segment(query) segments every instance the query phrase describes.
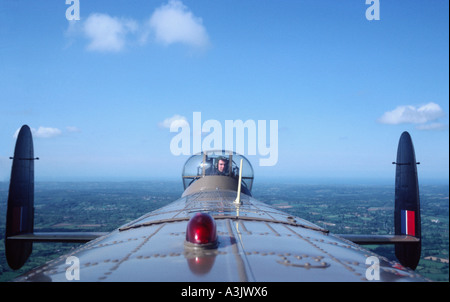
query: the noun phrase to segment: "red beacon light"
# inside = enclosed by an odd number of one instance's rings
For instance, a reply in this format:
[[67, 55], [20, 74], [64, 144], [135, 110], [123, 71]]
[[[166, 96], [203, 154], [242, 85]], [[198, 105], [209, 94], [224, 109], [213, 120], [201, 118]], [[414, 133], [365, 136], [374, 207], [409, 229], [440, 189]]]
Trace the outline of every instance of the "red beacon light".
[[186, 239], [187, 245], [191, 247], [214, 248], [217, 246], [217, 233], [215, 219], [214, 221], [213, 217], [206, 213], [196, 213], [189, 221], [187, 226], [186, 235]]

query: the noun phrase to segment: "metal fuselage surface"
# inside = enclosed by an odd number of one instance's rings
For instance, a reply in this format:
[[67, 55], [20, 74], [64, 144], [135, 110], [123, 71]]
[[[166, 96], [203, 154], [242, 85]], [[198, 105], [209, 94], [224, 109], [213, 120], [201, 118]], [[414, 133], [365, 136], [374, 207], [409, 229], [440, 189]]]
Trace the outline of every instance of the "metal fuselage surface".
[[[259, 281], [367, 281], [367, 259], [372, 256], [379, 260], [379, 281], [424, 281], [421, 277], [409, 269], [372, 253], [349, 241], [334, 235], [316, 225], [283, 212], [261, 202], [246, 194], [241, 194], [241, 204], [235, 203], [236, 191], [229, 187], [220, 188], [220, 176], [207, 176], [202, 179], [204, 185], [195, 190], [186, 191], [181, 198], [158, 210], [149, 213], [119, 228], [107, 235], [98, 238], [76, 249], [72, 253], [60, 257], [16, 279], [18, 281], [68, 281], [67, 272], [70, 265], [66, 263], [67, 258], [74, 255], [79, 261], [79, 281]], [[208, 249], [193, 248], [186, 245], [186, 228], [190, 218], [199, 212], [207, 213], [213, 217], [216, 223], [218, 240], [217, 247]]]

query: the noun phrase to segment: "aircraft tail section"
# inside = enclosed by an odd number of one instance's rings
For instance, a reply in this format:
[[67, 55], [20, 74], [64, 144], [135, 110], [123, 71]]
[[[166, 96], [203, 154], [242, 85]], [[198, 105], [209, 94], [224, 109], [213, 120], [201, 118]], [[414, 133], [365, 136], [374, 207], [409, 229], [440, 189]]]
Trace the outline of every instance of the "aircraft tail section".
[[34, 233], [34, 160], [39, 159], [34, 157], [34, 153], [32, 136], [30, 128], [25, 124], [20, 130], [17, 138], [12, 165], [9, 192], [7, 206], [6, 228], [5, 237], [5, 252], [8, 265], [15, 270], [20, 269], [25, 263], [31, 254], [33, 242], [65, 242], [84, 243], [107, 234], [103, 232], [46, 232]]
[[417, 164], [412, 140], [408, 132], [403, 132], [399, 141], [397, 155], [397, 161], [392, 163], [396, 165], [394, 223], [395, 235], [355, 235], [339, 234], [339, 236], [358, 244], [373, 244], [377, 245], [382, 244], [394, 244], [396, 257], [401, 264], [414, 270], [419, 262], [421, 253], [421, 224], [420, 203], [417, 170]]
[[397, 258], [403, 266], [409, 267], [415, 269], [419, 261], [421, 252], [421, 226], [420, 203], [417, 172], [417, 165], [413, 143], [409, 133], [405, 131], [401, 135], [398, 146], [396, 166], [395, 189], [395, 210], [394, 215], [395, 235], [402, 235], [411, 236], [419, 239], [418, 242], [410, 243], [395, 243], [395, 253]]
[[12, 269], [19, 269], [25, 263], [32, 251], [32, 242], [10, 240], [9, 237], [28, 233], [33, 233], [34, 223], [34, 156], [32, 136], [30, 128], [26, 125], [23, 125], [18, 135], [15, 148], [12, 166], [7, 208], [5, 243], [5, 249], [7, 261], [9, 265]]

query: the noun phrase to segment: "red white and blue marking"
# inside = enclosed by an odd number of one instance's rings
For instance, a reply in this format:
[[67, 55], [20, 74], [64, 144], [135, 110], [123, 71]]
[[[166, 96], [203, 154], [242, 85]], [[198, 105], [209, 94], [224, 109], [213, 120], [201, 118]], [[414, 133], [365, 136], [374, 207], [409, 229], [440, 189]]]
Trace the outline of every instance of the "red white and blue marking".
[[401, 233], [405, 235], [408, 235], [415, 236], [415, 211], [403, 210], [401, 210]]

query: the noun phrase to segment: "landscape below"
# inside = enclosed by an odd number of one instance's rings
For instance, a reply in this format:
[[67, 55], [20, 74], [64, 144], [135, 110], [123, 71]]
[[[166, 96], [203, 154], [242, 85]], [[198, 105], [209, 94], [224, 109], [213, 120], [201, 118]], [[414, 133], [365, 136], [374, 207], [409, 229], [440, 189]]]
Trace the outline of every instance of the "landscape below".
[[[35, 187], [35, 231], [110, 231], [146, 213], [166, 205], [180, 197], [182, 193], [182, 184], [178, 181], [135, 181], [131, 182], [36, 182]], [[310, 221], [335, 233], [342, 234], [393, 234], [394, 185], [312, 185], [269, 182], [255, 182], [252, 192], [254, 197], [291, 214]], [[422, 221], [422, 256], [416, 271], [426, 277], [434, 281], [449, 281], [449, 185], [430, 185], [420, 186]], [[23, 268], [15, 272], [8, 267], [4, 254], [4, 239], [8, 182], [0, 182], [0, 281], [7, 281], [70, 250], [79, 245], [63, 243], [34, 243], [32, 255]], [[373, 251], [390, 259], [395, 259], [394, 246], [365, 246]]]

